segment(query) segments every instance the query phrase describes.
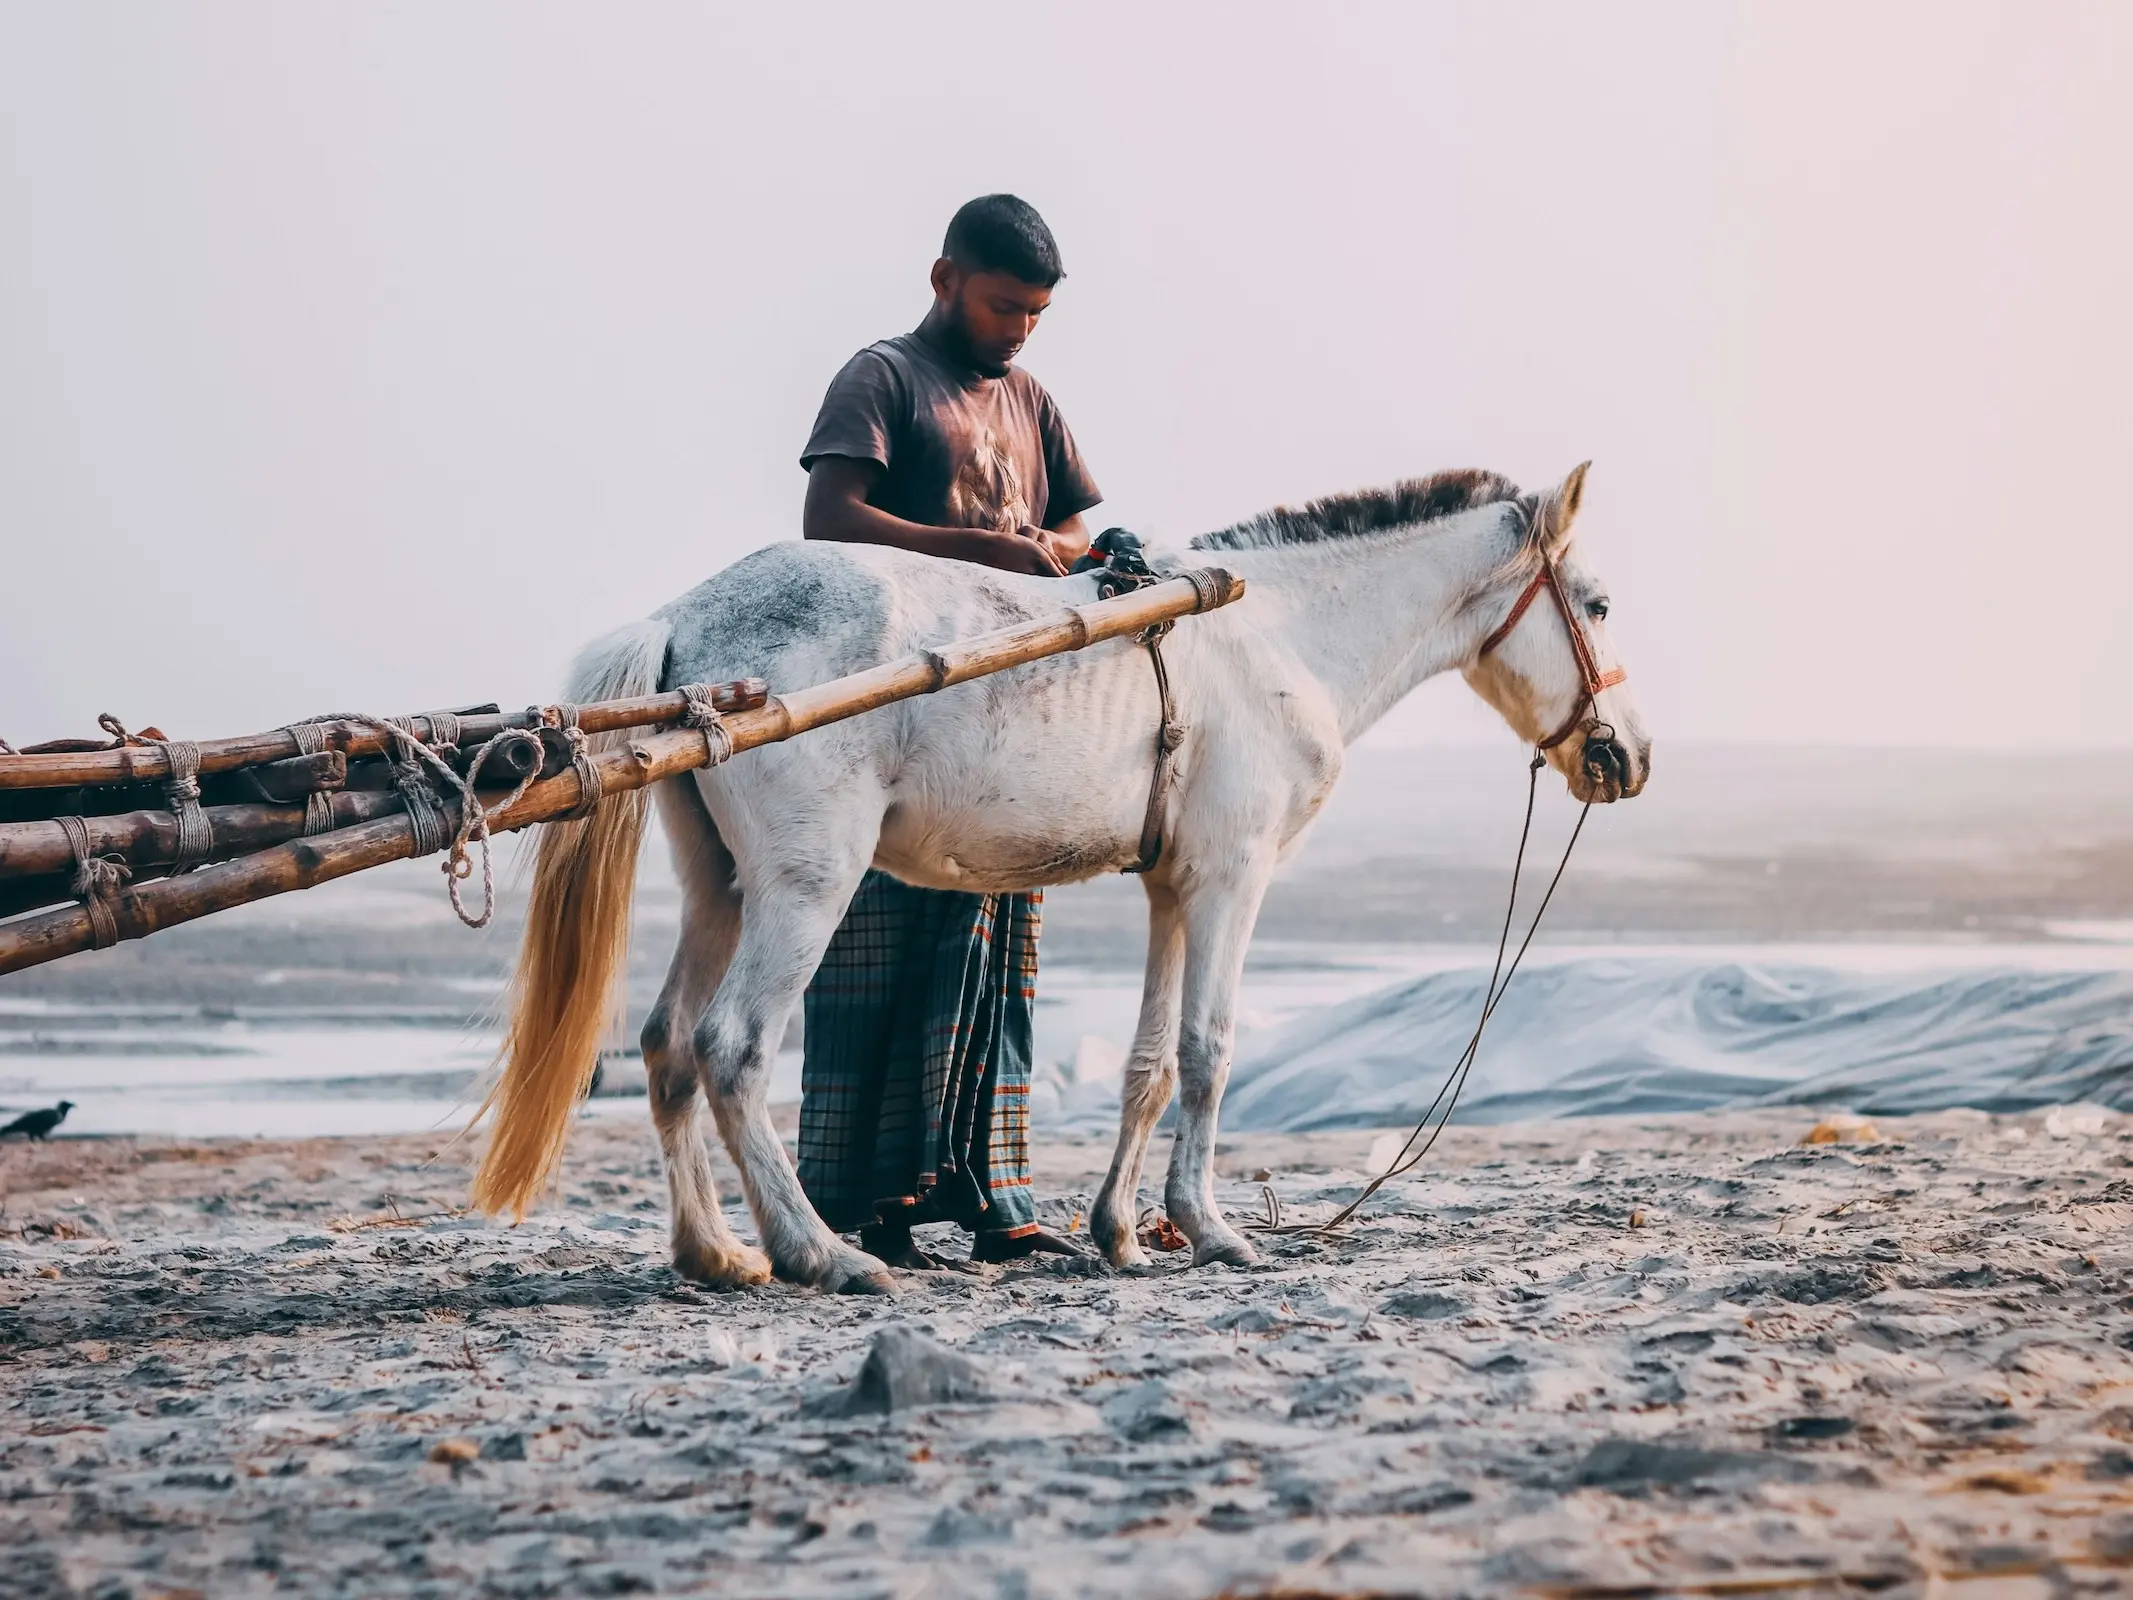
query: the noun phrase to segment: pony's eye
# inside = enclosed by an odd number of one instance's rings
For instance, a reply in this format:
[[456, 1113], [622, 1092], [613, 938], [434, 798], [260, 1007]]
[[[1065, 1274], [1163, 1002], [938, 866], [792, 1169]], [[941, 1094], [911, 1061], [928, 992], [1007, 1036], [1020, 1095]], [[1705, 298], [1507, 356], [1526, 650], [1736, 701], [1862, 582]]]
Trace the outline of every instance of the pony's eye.
[[1609, 613], [1609, 602], [1604, 598], [1597, 598], [1588, 602], [1586, 607], [1588, 614], [1593, 620], [1600, 621], [1605, 620]]

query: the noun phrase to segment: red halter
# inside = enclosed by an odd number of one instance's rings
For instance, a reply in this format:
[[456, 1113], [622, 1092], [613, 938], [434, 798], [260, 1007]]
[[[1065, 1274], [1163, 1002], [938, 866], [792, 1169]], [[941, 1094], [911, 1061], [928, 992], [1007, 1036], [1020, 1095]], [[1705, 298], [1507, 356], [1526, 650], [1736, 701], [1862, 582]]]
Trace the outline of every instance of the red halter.
[[1566, 741], [1576, 730], [1588, 707], [1597, 712], [1597, 698], [1602, 691], [1626, 681], [1626, 670], [1619, 667], [1602, 673], [1590, 642], [1568, 598], [1553, 559], [1543, 552], [1538, 570], [1503, 621], [1482, 643], [1477, 656], [1485, 656], [1506, 640], [1544, 587], [1551, 594], [1568, 632], [1581, 678], [1582, 695], [1563, 724], [1553, 735], [1537, 744], [1539, 750], [1550, 750]]

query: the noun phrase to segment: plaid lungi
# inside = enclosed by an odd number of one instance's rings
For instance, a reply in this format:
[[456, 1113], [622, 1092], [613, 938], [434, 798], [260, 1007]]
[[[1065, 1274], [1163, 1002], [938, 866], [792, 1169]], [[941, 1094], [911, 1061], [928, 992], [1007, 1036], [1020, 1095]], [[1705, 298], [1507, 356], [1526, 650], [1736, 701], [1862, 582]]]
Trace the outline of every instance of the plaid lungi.
[[874, 870], [863, 881], [806, 994], [798, 1173], [809, 1200], [831, 1229], [849, 1231], [881, 1219], [917, 1223], [943, 1221], [1019, 1237], [1038, 1227], [1030, 1184], [1027, 1133], [1041, 893], [987, 895], [919, 889]]

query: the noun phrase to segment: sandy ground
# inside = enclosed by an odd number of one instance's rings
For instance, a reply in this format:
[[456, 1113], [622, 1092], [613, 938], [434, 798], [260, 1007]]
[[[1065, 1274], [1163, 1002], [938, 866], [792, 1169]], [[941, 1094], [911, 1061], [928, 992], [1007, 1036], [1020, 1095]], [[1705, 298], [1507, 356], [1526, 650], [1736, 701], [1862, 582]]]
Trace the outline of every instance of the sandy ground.
[[[1801, 1147], [1804, 1120], [1775, 1112], [1460, 1130], [1342, 1241], [1273, 1240], [1265, 1267], [1112, 1274], [1085, 1263], [913, 1277], [896, 1305], [787, 1288], [719, 1295], [679, 1283], [664, 1262], [664, 1196], [648, 1133], [634, 1115], [584, 1125], [561, 1204], [515, 1231], [457, 1215], [464, 1161], [423, 1138], [203, 1145], [95, 1140], [0, 1148], [0, 1593], [93, 1595], [730, 1593], [752, 1595], [2103, 1594], [2133, 1585], [2133, 1120], [2079, 1109], [2011, 1119], [1956, 1113], [1883, 1124], [1878, 1142]], [[1252, 1215], [1268, 1181], [1294, 1218], [1346, 1194], [1373, 1135], [1239, 1137], [1223, 1145], [1224, 1204]], [[968, 1362], [981, 1399], [854, 1413], [847, 1402], [871, 1342], [894, 1324], [926, 1330]], [[1086, 1206], [1105, 1152], [1056, 1140], [1041, 1144], [1040, 1190], [1061, 1225]]]

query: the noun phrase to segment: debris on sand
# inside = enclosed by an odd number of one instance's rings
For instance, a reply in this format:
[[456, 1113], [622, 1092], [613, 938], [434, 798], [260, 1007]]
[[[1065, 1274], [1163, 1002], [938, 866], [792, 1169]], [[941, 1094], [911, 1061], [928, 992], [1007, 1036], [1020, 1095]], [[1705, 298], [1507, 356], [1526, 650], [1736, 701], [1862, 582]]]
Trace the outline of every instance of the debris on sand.
[[1166, 1214], [1155, 1211], [1143, 1214], [1137, 1232], [1137, 1237], [1144, 1248], [1165, 1253], [1172, 1253], [1189, 1249], [1191, 1243]]
[[1820, 1121], [1806, 1133], [1800, 1141], [1801, 1145], [1856, 1144], [1878, 1144], [1884, 1142], [1883, 1136], [1874, 1122], [1869, 1119], [1844, 1113], [1836, 1113]]
[[933, 1405], [983, 1403], [995, 1398], [990, 1384], [974, 1362], [912, 1327], [895, 1325], [878, 1332], [851, 1388], [836, 1398], [832, 1409], [847, 1415], [895, 1412]]

